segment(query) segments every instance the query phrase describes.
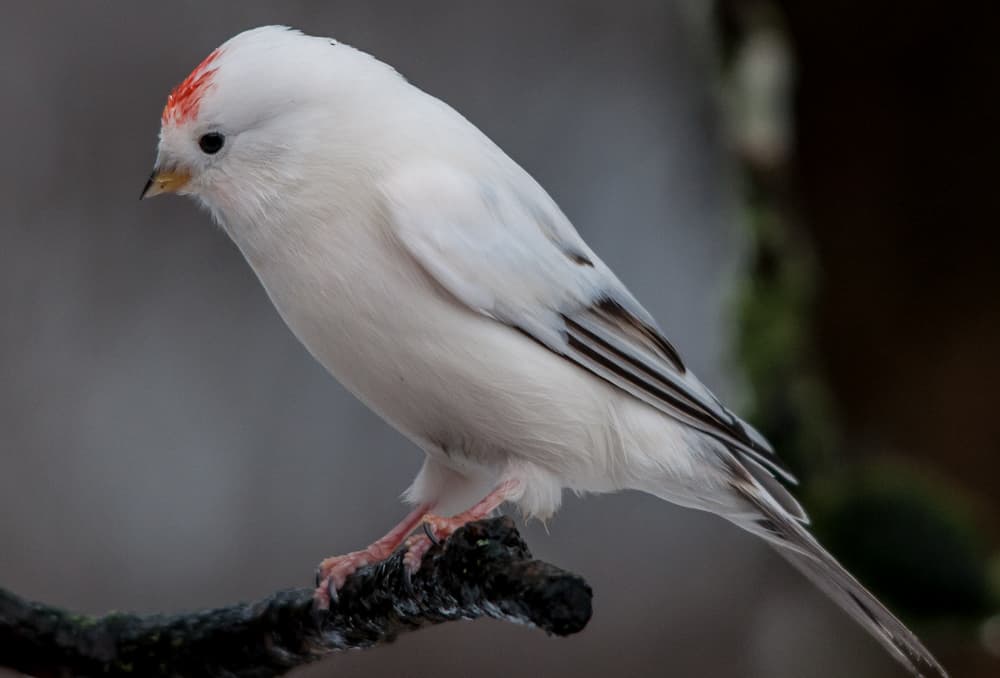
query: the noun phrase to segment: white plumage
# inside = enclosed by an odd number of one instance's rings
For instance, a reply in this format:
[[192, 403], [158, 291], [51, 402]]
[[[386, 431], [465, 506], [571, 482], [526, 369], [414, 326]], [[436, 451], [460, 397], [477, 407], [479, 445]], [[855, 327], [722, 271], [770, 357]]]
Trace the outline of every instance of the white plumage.
[[[712, 511], [765, 538], [828, 592], [910, 669], [945, 673], [917, 639], [831, 558], [806, 531], [803, 511], [774, 475], [785, 475], [765, 440], [730, 412], [690, 373], [648, 313], [582, 239], [544, 190], [482, 133], [447, 105], [409, 84], [391, 68], [351, 47], [276, 26], [239, 34], [216, 51], [170, 99], [164, 121], [151, 193], [169, 190], [196, 195], [238, 245], [291, 330], [334, 377], [426, 452], [425, 464], [407, 494], [408, 500], [461, 511], [504, 480], [516, 481], [509, 496], [526, 514], [547, 518], [559, 507], [562, 491], [603, 492], [637, 488], [681, 505]], [[222, 149], [207, 152], [201, 143], [205, 134], [223, 135]]]

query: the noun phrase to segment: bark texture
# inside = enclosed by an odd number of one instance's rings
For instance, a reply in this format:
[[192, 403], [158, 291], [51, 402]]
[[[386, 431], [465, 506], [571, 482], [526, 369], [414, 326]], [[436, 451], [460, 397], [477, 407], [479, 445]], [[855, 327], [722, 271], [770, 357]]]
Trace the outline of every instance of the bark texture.
[[314, 608], [311, 588], [281, 591], [260, 600], [212, 610], [174, 615], [111, 614], [103, 617], [87, 617], [26, 600], [0, 588], [0, 665], [37, 676], [173, 676], [262, 678], [279, 675], [338, 650], [369, 647], [392, 640], [400, 634], [451, 620], [488, 617], [535, 626], [553, 635], [570, 635], [583, 629], [591, 615], [591, 589], [581, 577], [534, 559], [509, 517], [476, 522], [458, 530], [448, 541], [429, 550], [418, 573], [408, 576], [400, 551], [383, 563], [361, 569], [347, 581], [328, 612]]

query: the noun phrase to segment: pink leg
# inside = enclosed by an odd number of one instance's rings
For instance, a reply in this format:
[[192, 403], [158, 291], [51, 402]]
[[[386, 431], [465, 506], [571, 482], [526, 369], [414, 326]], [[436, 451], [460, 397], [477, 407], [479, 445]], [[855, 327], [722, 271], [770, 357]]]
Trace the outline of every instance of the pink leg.
[[417, 534], [407, 540], [407, 550], [404, 561], [412, 573], [417, 571], [424, 556], [434, 543], [446, 540], [459, 528], [468, 523], [489, 517], [518, 487], [519, 483], [515, 480], [506, 480], [499, 485], [482, 500], [466, 511], [449, 518], [428, 513], [421, 517], [425, 527], [433, 535], [433, 539], [426, 534]]
[[332, 595], [343, 585], [344, 581], [360, 567], [386, 559], [396, 550], [416, 527], [424, 520], [424, 516], [433, 508], [433, 504], [425, 503], [415, 508], [384, 536], [363, 550], [328, 558], [322, 561], [317, 570], [318, 586], [314, 595], [317, 604], [320, 609], [328, 609]]

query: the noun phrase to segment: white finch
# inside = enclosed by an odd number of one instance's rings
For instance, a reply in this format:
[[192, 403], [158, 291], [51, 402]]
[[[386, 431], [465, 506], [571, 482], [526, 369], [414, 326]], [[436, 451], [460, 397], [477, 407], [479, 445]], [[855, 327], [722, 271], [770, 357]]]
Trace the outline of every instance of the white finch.
[[[163, 112], [156, 166], [142, 196], [171, 192], [197, 197], [238, 246], [289, 327], [320, 363], [348, 389], [423, 450], [425, 462], [405, 497], [417, 507], [393, 531], [364, 550], [324, 561], [318, 598], [324, 604], [354, 568], [391, 554], [423, 520], [440, 537], [510, 500], [529, 516], [547, 518], [558, 509], [564, 488], [583, 494], [636, 489], [684, 506], [710, 511], [765, 539], [826, 592], [913, 672], [946, 673], [917, 638], [826, 552], [805, 528], [806, 514], [775, 476], [790, 480], [764, 438], [722, 405], [688, 369], [651, 316], [585, 242], [540, 185], [479, 130], [449, 106], [408, 83], [391, 67], [352, 47], [282, 27], [263, 27], [237, 35], [214, 51], [171, 93]], [[451, 519], [426, 515], [443, 507], [469, 509]], [[427, 544], [415, 541], [413, 566]]]

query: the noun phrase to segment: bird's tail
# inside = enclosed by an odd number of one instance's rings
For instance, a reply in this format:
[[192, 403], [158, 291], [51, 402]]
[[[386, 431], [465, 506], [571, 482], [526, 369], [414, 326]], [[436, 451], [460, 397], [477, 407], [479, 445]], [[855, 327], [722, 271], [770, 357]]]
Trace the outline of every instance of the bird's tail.
[[738, 483], [734, 488], [754, 509], [752, 513], [729, 517], [732, 522], [766, 539], [780, 554], [827, 594], [853, 618], [864, 627], [897, 659], [918, 676], [933, 676], [939, 678], [947, 678], [947, 673], [915, 635], [850, 574], [807, 530], [802, 520], [793, 516], [758, 483]]

